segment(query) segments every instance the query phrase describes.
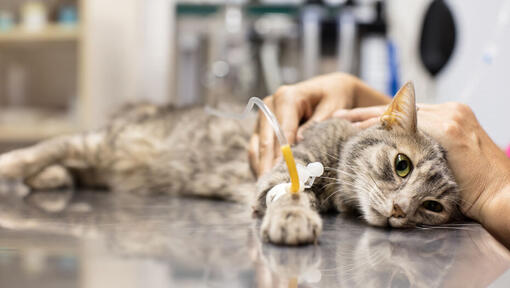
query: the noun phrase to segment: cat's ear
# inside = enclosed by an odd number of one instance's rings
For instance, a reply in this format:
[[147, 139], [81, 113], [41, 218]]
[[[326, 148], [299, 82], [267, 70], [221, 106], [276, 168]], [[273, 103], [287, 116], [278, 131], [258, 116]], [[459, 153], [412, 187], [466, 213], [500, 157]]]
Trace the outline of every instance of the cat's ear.
[[412, 133], [416, 132], [417, 126], [417, 114], [415, 100], [415, 94], [413, 82], [407, 82], [397, 93], [390, 104], [387, 109], [382, 115], [380, 119], [381, 123], [386, 130], [402, 129], [408, 133]]

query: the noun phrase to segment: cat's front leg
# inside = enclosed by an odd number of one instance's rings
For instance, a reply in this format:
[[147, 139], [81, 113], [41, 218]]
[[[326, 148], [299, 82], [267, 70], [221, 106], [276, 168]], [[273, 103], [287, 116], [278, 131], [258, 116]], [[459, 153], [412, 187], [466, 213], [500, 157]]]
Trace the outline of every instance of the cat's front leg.
[[[319, 215], [316, 208], [317, 200], [313, 191], [307, 190], [294, 195], [288, 192], [270, 201], [266, 201], [267, 195], [269, 190], [279, 184], [291, 182], [284, 162], [280, 161], [270, 172], [265, 174], [259, 179], [257, 184], [258, 196], [254, 208], [254, 212], [259, 215], [264, 215], [262, 220], [261, 231], [262, 238], [266, 241], [277, 244], [286, 245], [299, 245], [312, 243], [316, 242], [322, 230], [322, 220]], [[302, 160], [296, 157], [296, 161], [304, 165], [308, 159]]]
[[261, 234], [264, 240], [275, 244], [288, 245], [300, 245], [312, 243], [316, 243], [319, 236], [322, 230], [322, 219], [316, 210], [312, 207], [310, 199], [311, 195], [305, 192], [293, 195], [286, 193], [274, 201], [268, 204], [261, 226]]

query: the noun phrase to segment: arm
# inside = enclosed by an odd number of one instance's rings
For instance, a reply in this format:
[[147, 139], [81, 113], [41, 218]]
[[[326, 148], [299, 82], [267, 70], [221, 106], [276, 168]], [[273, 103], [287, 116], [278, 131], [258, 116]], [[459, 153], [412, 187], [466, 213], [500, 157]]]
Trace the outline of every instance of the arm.
[[[433, 137], [448, 151], [448, 162], [460, 187], [460, 208], [465, 215], [481, 223], [486, 229], [506, 246], [510, 248], [510, 161], [505, 154], [492, 140], [478, 122], [472, 110], [466, 105], [458, 103], [447, 103], [435, 105], [419, 105], [418, 118], [418, 125], [420, 129]], [[364, 128], [376, 123], [378, 118], [384, 111], [384, 107], [371, 107], [354, 109], [336, 116], [357, 122], [358, 126]]]
[[508, 248], [510, 249], [510, 184], [508, 184], [499, 191], [494, 191], [495, 196], [486, 203], [480, 213], [478, 221], [496, 238]]

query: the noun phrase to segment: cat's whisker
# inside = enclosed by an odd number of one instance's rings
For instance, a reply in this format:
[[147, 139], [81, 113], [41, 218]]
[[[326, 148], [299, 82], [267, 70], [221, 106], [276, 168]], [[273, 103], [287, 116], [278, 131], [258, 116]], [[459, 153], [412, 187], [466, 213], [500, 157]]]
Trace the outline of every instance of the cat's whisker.
[[384, 198], [380, 190], [378, 189], [377, 189], [370, 184], [370, 186], [371, 190], [367, 192], [368, 195], [370, 200], [382, 206], [384, 206], [385, 200], [384, 202]]
[[432, 229], [438, 230], [442, 230], [440, 229], [447, 230], [463, 230], [468, 231], [472, 231], [476, 230], [468, 227], [449, 226], [443, 225], [438, 226], [434, 226], [422, 224], [423, 225], [415, 226], [418, 228], [422, 230], [434, 230]]
[[322, 176], [317, 177], [320, 178], [325, 179], [338, 181], [339, 179], [332, 177]]
[[326, 197], [324, 201], [326, 201], [335, 195], [341, 193], [342, 191], [340, 190], [338, 190], [332, 193], [328, 196]]
[[327, 187], [331, 186], [332, 185], [340, 185], [340, 183], [338, 182], [331, 182], [333, 183], [328, 183], [322, 186], [321, 189], [322, 190], [323, 190]]
[[378, 194], [379, 197], [383, 199], [382, 200], [384, 199], [382, 192], [382, 191], [379, 186], [378, 186], [376, 182], [370, 174], [368, 174], [368, 175], [377, 189], [374, 190], [376, 190], [375, 193]]
[[361, 181], [363, 185], [364, 184], [368, 186], [370, 185], [370, 183], [362, 178], [356, 177], [356, 175], [352, 174], [349, 173], [341, 170], [335, 169], [334, 168], [335, 172], [336, 170], [337, 172], [350, 177], [354, 179], [356, 179], [356, 181]]
[[442, 226], [446, 226], [459, 227], [476, 226], [480, 226], [480, 224], [478, 223], [447, 223], [445, 224], [440, 225]]
[[384, 201], [381, 199], [377, 197], [375, 197], [371, 196], [376, 194], [375, 193], [373, 194], [369, 194], [369, 200], [376, 203], [377, 204], [382, 205], [380, 206], [384, 206]]
[[326, 155], [336, 160], [340, 161], [340, 158], [333, 155], [327, 152], [324, 152]]

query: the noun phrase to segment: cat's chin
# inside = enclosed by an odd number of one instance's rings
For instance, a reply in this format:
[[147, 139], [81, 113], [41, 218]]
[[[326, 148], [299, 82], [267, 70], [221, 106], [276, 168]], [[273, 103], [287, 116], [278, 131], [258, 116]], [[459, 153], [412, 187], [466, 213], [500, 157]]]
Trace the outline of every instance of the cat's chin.
[[387, 219], [387, 223], [389, 227], [390, 226], [394, 228], [410, 228], [416, 226], [408, 222], [408, 220], [403, 218], [397, 218], [391, 217]]
[[381, 227], [387, 227], [389, 224], [386, 217], [378, 213], [368, 213], [364, 215], [364, 217], [365, 221], [371, 225]]
[[388, 218], [383, 216], [379, 214], [368, 214], [364, 216], [365, 220], [371, 225], [379, 227], [405, 228], [411, 228], [415, 226], [414, 224], [410, 223], [407, 219], [401, 218], [394, 218], [392, 217]]

